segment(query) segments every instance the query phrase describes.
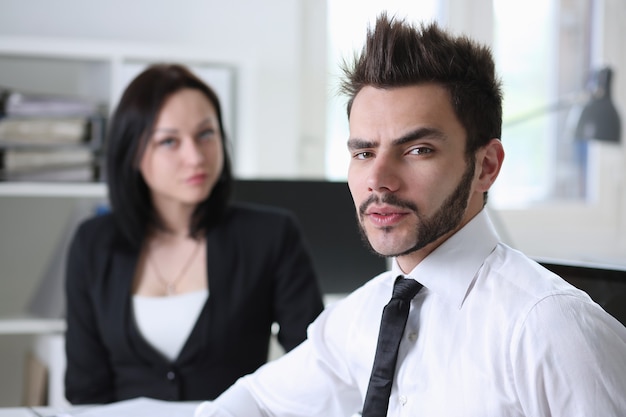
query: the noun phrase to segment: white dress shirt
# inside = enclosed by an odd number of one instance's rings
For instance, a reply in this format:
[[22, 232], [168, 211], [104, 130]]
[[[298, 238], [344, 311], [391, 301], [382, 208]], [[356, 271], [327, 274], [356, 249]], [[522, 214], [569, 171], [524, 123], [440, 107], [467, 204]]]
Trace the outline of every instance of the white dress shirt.
[[[409, 318], [399, 350], [398, 363], [389, 404], [389, 416], [451, 417], [622, 417], [626, 416], [626, 328], [582, 292], [517, 251], [500, 242], [484, 210], [463, 228], [434, 251], [407, 275], [423, 284], [424, 288], [412, 302]], [[392, 270], [377, 276], [343, 300], [327, 308], [309, 328], [309, 338], [292, 352], [243, 378], [216, 400], [202, 404], [197, 410], [196, 417], [221, 416], [252, 417], [268, 416], [345, 417], [358, 412], [362, 407], [374, 358], [382, 310], [391, 297], [394, 279], [401, 272], [395, 262]]]

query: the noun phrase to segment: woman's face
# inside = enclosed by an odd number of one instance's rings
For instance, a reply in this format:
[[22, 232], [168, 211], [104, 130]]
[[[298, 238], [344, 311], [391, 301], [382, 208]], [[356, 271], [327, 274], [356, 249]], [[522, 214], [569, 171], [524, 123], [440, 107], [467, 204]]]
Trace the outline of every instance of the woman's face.
[[175, 205], [194, 206], [206, 199], [210, 194], [222, 171], [224, 159], [221, 131], [215, 108], [205, 95], [197, 89], [182, 89], [170, 96], [165, 102], [157, 118], [154, 128], [148, 135], [148, 141], [140, 162], [140, 171], [151, 192], [153, 202], [158, 209]]

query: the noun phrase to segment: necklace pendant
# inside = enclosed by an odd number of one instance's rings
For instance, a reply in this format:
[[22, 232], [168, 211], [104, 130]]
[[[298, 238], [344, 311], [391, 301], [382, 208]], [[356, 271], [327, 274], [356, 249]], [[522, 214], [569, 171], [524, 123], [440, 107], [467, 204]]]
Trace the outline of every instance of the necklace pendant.
[[171, 283], [168, 283], [166, 287], [166, 292], [168, 296], [174, 295], [176, 291], [175, 292], [176, 288], [175, 284]]
[[186, 272], [192, 263], [201, 245], [201, 241], [197, 240], [195, 245], [189, 258], [184, 265], [182, 269], [176, 278], [170, 282], [167, 281], [160, 272], [152, 255], [148, 253], [148, 261], [153, 269], [157, 279], [160, 281], [165, 288], [165, 292], [167, 296], [171, 296], [177, 294], [176, 288], [177, 284], [181, 282], [185, 277]]

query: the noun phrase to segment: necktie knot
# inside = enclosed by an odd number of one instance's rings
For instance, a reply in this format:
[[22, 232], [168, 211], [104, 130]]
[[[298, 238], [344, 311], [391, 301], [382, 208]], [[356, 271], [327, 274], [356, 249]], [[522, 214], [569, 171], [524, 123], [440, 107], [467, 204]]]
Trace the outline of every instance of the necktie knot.
[[408, 302], [414, 298], [421, 289], [422, 285], [416, 281], [412, 279], [402, 278], [401, 276], [396, 279], [393, 291], [392, 298], [398, 298]]

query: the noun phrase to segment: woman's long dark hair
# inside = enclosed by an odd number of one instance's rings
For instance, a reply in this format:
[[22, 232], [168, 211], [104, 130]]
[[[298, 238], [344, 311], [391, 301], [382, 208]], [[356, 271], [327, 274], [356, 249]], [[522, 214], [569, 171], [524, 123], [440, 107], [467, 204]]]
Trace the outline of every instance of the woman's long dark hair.
[[185, 88], [195, 89], [203, 93], [215, 108], [220, 128], [224, 161], [222, 172], [210, 195], [196, 207], [192, 215], [189, 234], [195, 237], [209, 229], [219, 221], [229, 202], [233, 180], [230, 160], [227, 150], [227, 137], [223, 126], [221, 106], [216, 92], [184, 66], [177, 64], [156, 64], [147, 68], [130, 83], [124, 92], [109, 124], [106, 143], [106, 178], [110, 202], [113, 214], [122, 232], [134, 247], [139, 248], [148, 229], [152, 227], [165, 228], [158, 216], [152, 203], [149, 189], [139, 169], [139, 162], [147, 145], [148, 134], [152, 129], [162, 107], [166, 100], [173, 94]]

